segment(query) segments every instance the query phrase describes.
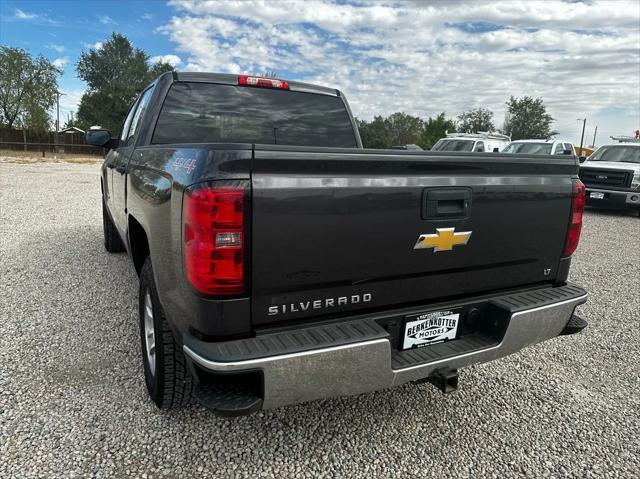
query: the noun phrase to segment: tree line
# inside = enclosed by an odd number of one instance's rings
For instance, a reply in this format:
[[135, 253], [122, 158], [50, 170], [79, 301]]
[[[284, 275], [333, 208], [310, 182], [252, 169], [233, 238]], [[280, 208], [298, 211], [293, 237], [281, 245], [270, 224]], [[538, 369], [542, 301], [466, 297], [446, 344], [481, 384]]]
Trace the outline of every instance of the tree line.
[[496, 129], [493, 119], [494, 113], [484, 107], [465, 111], [456, 118], [447, 118], [446, 113], [442, 112], [435, 116], [424, 119], [401, 112], [397, 112], [387, 116], [375, 116], [372, 121], [356, 119], [364, 148], [389, 148], [395, 145], [417, 144], [425, 150], [430, 148], [448, 133], [456, 133], [499, 132], [510, 136], [513, 140], [533, 138], [547, 139], [558, 133], [551, 128], [554, 119], [547, 112], [542, 99], [526, 96], [519, 98], [511, 96], [507, 102], [506, 118], [501, 129]]
[[[93, 125], [102, 125], [114, 134], [118, 134], [129, 107], [141, 91], [160, 74], [174, 69], [170, 64], [161, 62], [149, 64], [150, 56], [140, 48], [135, 48], [125, 36], [114, 32], [107, 41], [103, 42], [101, 47], [82, 52], [76, 66], [76, 76], [87, 84], [87, 89], [81, 99], [75, 120], [68, 119], [64, 127], [74, 126], [85, 129]], [[34, 57], [24, 49], [0, 45], [0, 121], [2, 127], [28, 129], [35, 133], [39, 132], [46, 133], [51, 129], [52, 120], [49, 112], [56, 106], [56, 99], [59, 89], [58, 80], [63, 71], [41, 55]]]
[[[88, 85], [81, 99], [76, 119], [67, 121], [65, 127], [75, 126], [85, 129], [93, 125], [100, 125], [118, 134], [129, 107], [139, 93], [160, 74], [174, 69], [170, 64], [159, 62], [151, 65], [149, 55], [142, 50], [134, 47], [125, 36], [114, 32], [101, 47], [82, 52], [76, 66], [76, 75]], [[41, 55], [36, 58], [23, 49], [5, 46], [0, 47], [0, 126], [22, 128], [44, 133], [50, 130], [51, 120], [49, 112], [55, 105], [58, 88], [58, 78], [63, 72]], [[493, 112], [484, 107], [462, 112], [457, 118], [448, 118], [445, 111], [425, 119], [402, 112], [398, 112], [385, 116], [376, 116], [370, 121], [355, 119], [365, 148], [388, 148], [395, 145], [416, 144], [427, 150], [448, 132], [475, 133], [479, 131], [496, 131]], [[542, 99], [526, 96], [519, 98], [512, 97], [506, 102], [507, 112], [501, 131], [514, 139], [531, 138], [548, 138], [557, 133], [550, 128], [554, 120], [547, 112]]]

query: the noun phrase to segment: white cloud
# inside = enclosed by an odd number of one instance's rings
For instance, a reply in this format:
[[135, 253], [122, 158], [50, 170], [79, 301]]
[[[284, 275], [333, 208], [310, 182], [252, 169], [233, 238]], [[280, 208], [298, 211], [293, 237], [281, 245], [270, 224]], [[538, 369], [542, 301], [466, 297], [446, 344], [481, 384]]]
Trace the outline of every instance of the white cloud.
[[34, 24], [39, 25], [47, 25], [45, 26], [54, 25], [59, 25], [59, 22], [50, 18], [46, 13], [38, 13], [28, 12], [18, 8], [14, 8], [14, 19], [21, 21], [27, 21]]
[[168, 55], [160, 55], [151, 57], [150, 60], [151, 63], [154, 64], [158, 62], [168, 63], [174, 67], [181, 63], [181, 58], [176, 55], [170, 54], [166, 54]]
[[107, 25], [110, 24], [116, 24], [116, 23], [110, 16], [106, 15], [99, 15], [98, 18], [100, 23]]
[[451, 117], [466, 109], [483, 106], [496, 112], [496, 125], [501, 126], [505, 101], [511, 95], [542, 96], [556, 120], [555, 128], [573, 139], [580, 133], [576, 118], [588, 116], [588, 130], [598, 122], [602, 137], [636, 128], [640, 125], [640, 3], [633, 1], [573, 3], [555, 0], [543, 3], [525, 1], [481, 2], [425, 2], [365, 1], [354, 4], [324, 0], [267, 2], [170, 0], [177, 13], [159, 30], [171, 39], [185, 55], [185, 70], [218, 71], [235, 73], [273, 70], [288, 77], [340, 88], [347, 94], [355, 114], [363, 119], [400, 110], [426, 117], [444, 111]]
[[34, 20], [39, 17], [38, 16], [38, 15], [34, 13], [26, 12], [23, 10], [19, 10], [21, 9], [17, 8], [14, 10], [15, 16], [18, 20]]
[[62, 95], [60, 97], [60, 112], [61, 124], [65, 123], [68, 116], [73, 112], [74, 116], [77, 116], [78, 108], [81, 98], [84, 93], [84, 90], [78, 89], [68, 89], [62, 88], [61, 91]]
[[141, 16], [142, 21], [143, 20], [149, 21], [153, 20], [154, 16], [155, 15], [148, 13], [146, 13]]
[[55, 52], [61, 53], [65, 51], [65, 47], [62, 45], [52, 44], [48, 44], [47, 47], [52, 50], [57, 51]]
[[68, 64], [69, 60], [69, 59], [66, 55], [65, 57], [59, 58], [56, 59], [52, 62], [55, 67], [59, 68], [63, 68]]
[[93, 44], [82, 41], [80, 42], [83, 47], [87, 49], [93, 49], [100, 50], [103, 46], [103, 42], [98, 41], [98, 42], [93, 43]]
[[14, 10], [15, 18], [22, 20], [32, 20], [38, 18], [38, 15], [33, 13], [26, 12], [20, 9], [17, 8]]

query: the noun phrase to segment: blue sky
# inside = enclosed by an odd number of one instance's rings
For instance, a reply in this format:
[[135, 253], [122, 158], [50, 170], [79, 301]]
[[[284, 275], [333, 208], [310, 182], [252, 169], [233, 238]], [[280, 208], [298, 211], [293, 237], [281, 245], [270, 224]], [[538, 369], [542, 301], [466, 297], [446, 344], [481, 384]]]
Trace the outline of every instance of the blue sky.
[[451, 117], [480, 106], [494, 110], [496, 127], [502, 125], [505, 102], [509, 96], [541, 96], [556, 119], [555, 126], [562, 136], [578, 142], [581, 124], [576, 119], [586, 117], [588, 143], [597, 124], [599, 144], [613, 134], [629, 134], [640, 125], [640, 4], [637, 0], [547, 1], [472, 1], [448, 2], [431, 0], [381, 1], [357, 0], [204, 1], [188, 0], [150, 1], [1, 1], [0, 6], [0, 44], [20, 47], [53, 60], [65, 71], [60, 81], [63, 118], [76, 108], [85, 86], [75, 75], [75, 65], [82, 50], [97, 48], [114, 31], [122, 33], [152, 57], [168, 60], [181, 70], [261, 73], [270, 69], [283, 78], [304, 80], [342, 89], [347, 94], [355, 114], [363, 119], [400, 110], [425, 117], [444, 111]]
[[35, 55], [41, 54], [60, 65], [64, 72], [59, 82], [62, 91], [67, 93], [67, 98], [62, 97], [61, 117], [66, 119], [66, 115], [76, 108], [77, 102], [86, 85], [76, 77], [75, 65], [81, 52], [90, 48], [103, 41], [114, 31], [123, 33], [138, 47], [144, 49], [150, 56], [165, 54], [174, 50], [174, 46], [167, 36], [155, 32], [156, 28], [170, 20], [172, 11], [165, 2], [155, 1], [18, 1], [4, 1], [0, 2], [0, 43], [23, 48]]

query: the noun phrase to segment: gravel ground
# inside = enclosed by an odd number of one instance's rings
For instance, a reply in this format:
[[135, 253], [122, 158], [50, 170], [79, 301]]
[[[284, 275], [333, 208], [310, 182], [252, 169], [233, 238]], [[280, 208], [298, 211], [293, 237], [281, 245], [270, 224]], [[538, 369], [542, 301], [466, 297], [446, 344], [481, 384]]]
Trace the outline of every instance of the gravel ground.
[[580, 335], [556, 339], [495, 362], [462, 370], [461, 389], [445, 397], [428, 385], [411, 385], [357, 397], [319, 401], [230, 420], [215, 417], [199, 406], [169, 413], [158, 411], [147, 397], [142, 376], [137, 327], [137, 278], [125, 255], [109, 255], [103, 250], [98, 165], [0, 163], [0, 477], [379, 477], [637, 477], [640, 466], [640, 245], [640, 219], [627, 215], [588, 211], [580, 249], [573, 262], [572, 279], [590, 290], [590, 301], [579, 309], [591, 326]]

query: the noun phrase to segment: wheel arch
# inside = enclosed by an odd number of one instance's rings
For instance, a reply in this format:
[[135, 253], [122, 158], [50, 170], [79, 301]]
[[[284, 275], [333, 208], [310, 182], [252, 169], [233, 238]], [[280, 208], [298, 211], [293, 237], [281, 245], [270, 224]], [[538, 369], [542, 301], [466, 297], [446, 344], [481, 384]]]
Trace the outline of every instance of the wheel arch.
[[137, 274], [139, 277], [146, 258], [150, 255], [148, 236], [143, 226], [138, 222], [134, 216], [130, 215], [128, 217], [128, 232], [131, 257]]

